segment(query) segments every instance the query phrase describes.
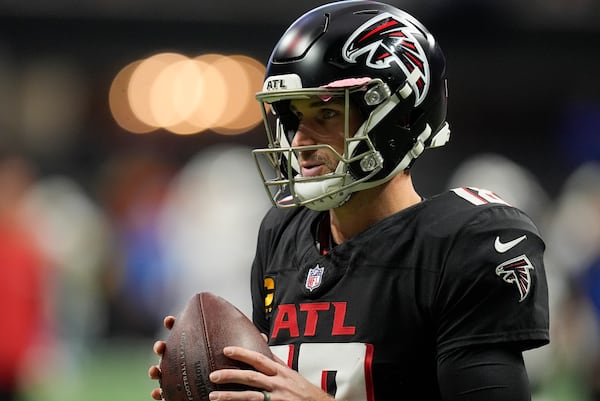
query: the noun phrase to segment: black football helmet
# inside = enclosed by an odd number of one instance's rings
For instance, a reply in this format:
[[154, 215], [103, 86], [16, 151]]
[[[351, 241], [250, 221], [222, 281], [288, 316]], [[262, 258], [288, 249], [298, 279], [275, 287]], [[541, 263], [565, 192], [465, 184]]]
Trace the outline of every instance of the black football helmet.
[[[275, 47], [268, 62], [263, 89], [256, 96], [262, 106], [269, 148], [253, 150], [266, 188], [276, 206], [283, 207], [304, 205], [315, 210], [327, 210], [345, 203], [352, 193], [382, 184], [409, 167], [425, 148], [442, 146], [448, 141], [450, 132], [446, 117], [447, 91], [444, 56], [435, 39], [421, 23], [407, 13], [387, 4], [361, 0], [351, 0], [326, 4], [306, 13], [294, 22], [283, 35]], [[300, 122], [289, 109], [290, 100], [314, 97], [344, 96], [347, 114], [351, 102], [357, 105], [364, 117], [364, 124], [355, 132], [349, 132], [346, 124], [344, 153], [340, 154], [327, 145], [315, 145], [310, 148], [325, 147], [335, 152], [340, 161], [335, 172], [317, 177], [301, 177], [295, 153], [306, 147], [292, 147], [291, 142]], [[269, 175], [261, 161], [265, 157], [275, 169], [275, 176]]]

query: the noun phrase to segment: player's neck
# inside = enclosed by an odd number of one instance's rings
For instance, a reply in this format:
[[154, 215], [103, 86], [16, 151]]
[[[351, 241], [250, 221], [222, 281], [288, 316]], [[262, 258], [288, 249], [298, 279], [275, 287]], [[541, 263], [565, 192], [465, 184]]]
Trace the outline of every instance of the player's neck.
[[410, 175], [406, 173], [401, 173], [385, 184], [371, 189], [354, 193], [347, 203], [335, 209], [330, 210], [331, 229], [334, 241], [338, 244], [361, 232], [371, 225], [408, 207], [420, 202], [421, 198], [414, 188]]

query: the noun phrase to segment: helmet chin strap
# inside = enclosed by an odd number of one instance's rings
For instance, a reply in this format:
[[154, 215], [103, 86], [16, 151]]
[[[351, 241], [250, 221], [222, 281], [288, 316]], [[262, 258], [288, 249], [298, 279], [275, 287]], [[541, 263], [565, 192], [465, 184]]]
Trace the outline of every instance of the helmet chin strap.
[[299, 199], [307, 208], [318, 211], [323, 211], [338, 207], [347, 202], [351, 194], [350, 190], [338, 190], [344, 186], [345, 177], [329, 177], [318, 181], [304, 182], [294, 182], [292, 191], [293, 195]]

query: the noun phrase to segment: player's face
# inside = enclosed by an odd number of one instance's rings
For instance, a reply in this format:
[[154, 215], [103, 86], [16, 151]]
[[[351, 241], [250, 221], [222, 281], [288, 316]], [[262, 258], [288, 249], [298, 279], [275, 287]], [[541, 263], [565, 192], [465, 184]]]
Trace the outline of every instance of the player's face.
[[[324, 101], [317, 97], [307, 99], [297, 99], [291, 101], [291, 109], [299, 119], [298, 129], [292, 141], [292, 146], [329, 145], [339, 153], [343, 155], [345, 138], [345, 107], [343, 98], [334, 98]], [[340, 158], [328, 149], [318, 148], [320, 149], [299, 151], [297, 156], [301, 170], [301, 175], [307, 177], [323, 175], [335, 171]], [[349, 131], [352, 135], [359, 128], [363, 120], [356, 106], [350, 106]]]

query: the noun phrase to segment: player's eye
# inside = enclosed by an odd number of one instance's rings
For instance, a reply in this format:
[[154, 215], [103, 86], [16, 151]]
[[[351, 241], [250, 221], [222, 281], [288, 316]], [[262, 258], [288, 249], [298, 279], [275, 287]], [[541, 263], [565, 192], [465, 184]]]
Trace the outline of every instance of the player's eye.
[[336, 117], [341, 114], [340, 111], [333, 109], [328, 108], [324, 108], [319, 110], [319, 118], [323, 120], [328, 120]]

